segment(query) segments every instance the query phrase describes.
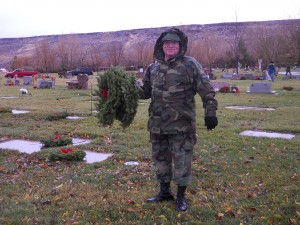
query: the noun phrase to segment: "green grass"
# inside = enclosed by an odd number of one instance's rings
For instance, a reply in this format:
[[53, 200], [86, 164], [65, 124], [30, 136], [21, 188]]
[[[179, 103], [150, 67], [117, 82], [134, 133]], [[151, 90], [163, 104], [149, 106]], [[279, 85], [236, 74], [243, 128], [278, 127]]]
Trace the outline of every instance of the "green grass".
[[[300, 82], [296, 80], [284, 81], [278, 76], [272, 86], [279, 95], [257, 94], [249, 94], [245, 93], [251, 83], [256, 81], [245, 81], [217, 80], [237, 85], [242, 93], [238, 95], [217, 93], [219, 108], [218, 112], [219, 126], [213, 131], [209, 132], [205, 130], [200, 99], [197, 96], [197, 129], [198, 141], [195, 147], [193, 165], [193, 180], [187, 191], [188, 211], [184, 213], [175, 212], [173, 202], [154, 204], [146, 204], [145, 199], [157, 193], [157, 186], [154, 169], [151, 158], [151, 149], [147, 130], [148, 108], [149, 100], [140, 100], [137, 115], [132, 125], [124, 131], [117, 121], [110, 127], [103, 127], [98, 123], [95, 113], [91, 114], [95, 108], [89, 100], [97, 98], [90, 95], [92, 90], [67, 90], [66, 79], [57, 78], [55, 88], [40, 90], [27, 87], [32, 96], [20, 96], [18, 87], [0, 86], [0, 96], [18, 96], [14, 99], [0, 99], [0, 138], [14, 138], [38, 141], [50, 135], [57, 134], [91, 139], [92, 143], [85, 146], [76, 146], [77, 149], [110, 153], [114, 156], [105, 161], [92, 164], [81, 162], [49, 162], [48, 157], [49, 151], [54, 149], [46, 149], [29, 155], [6, 149], [0, 149], [0, 224], [157, 224], [253, 224], [298, 224], [300, 211], [299, 185], [300, 107]], [[278, 132], [292, 133], [296, 135], [292, 140], [248, 137], [238, 135], [241, 131], [253, 129]], [[232, 110], [224, 107], [232, 105], [270, 107], [277, 110], [269, 111]], [[73, 115], [88, 117], [81, 120], [72, 120], [62, 119], [48, 122], [47, 118], [64, 112]], [[12, 115], [11, 109], [30, 110], [29, 114]], [[125, 161], [139, 161], [139, 166], [124, 166]], [[104, 141], [107, 136], [112, 136], [112, 145], [105, 145]], [[295, 88], [291, 91], [283, 91], [282, 86], [291, 86]], [[96, 81], [94, 77], [92, 89], [96, 90]], [[176, 188], [172, 183], [172, 187], [176, 192]]]

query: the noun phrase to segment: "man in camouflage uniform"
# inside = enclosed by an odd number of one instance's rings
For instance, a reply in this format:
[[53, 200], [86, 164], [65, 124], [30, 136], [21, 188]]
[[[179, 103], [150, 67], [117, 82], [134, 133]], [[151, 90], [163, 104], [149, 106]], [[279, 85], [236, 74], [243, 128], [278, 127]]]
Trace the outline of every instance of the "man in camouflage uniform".
[[206, 77], [201, 75], [201, 65], [192, 57], [185, 56], [188, 40], [187, 36], [180, 30], [176, 28], [171, 28], [160, 35], [155, 44], [154, 52], [155, 62], [150, 65], [147, 69], [143, 81], [143, 85], [139, 87], [140, 94], [142, 99], [152, 98], [149, 108], [149, 115], [148, 128], [150, 135], [152, 146], [152, 155], [156, 168], [157, 179], [160, 184], [160, 192], [154, 197], [147, 199], [147, 203], [158, 202], [168, 200], [175, 200], [170, 187], [171, 180], [173, 180], [178, 187], [176, 202], [175, 207], [177, 211], [187, 211], [187, 206], [185, 195], [186, 188], [190, 183], [192, 178], [191, 173], [193, 148], [196, 142], [196, 121], [195, 117], [196, 113], [194, 96], [198, 93], [201, 97], [205, 111], [205, 125], [209, 131], [217, 127], [218, 121], [216, 116], [217, 104], [215, 97], [215, 92], [210, 82]]

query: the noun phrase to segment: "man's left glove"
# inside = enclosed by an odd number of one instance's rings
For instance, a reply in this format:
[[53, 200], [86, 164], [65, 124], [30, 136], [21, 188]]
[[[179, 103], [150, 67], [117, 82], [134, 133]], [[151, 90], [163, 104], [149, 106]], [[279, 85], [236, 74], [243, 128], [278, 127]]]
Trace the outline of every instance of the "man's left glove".
[[218, 124], [218, 118], [215, 116], [211, 117], [205, 116], [205, 125], [207, 128], [207, 130], [211, 130], [215, 128]]

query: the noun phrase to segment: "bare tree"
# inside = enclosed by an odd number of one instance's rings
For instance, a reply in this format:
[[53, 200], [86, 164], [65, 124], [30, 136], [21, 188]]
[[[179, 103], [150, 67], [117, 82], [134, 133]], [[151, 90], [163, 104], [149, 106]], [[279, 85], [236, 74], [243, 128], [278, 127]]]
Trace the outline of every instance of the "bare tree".
[[219, 55], [222, 45], [222, 41], [215, 35], [206, 35], [204, 38], [202, 45], [202, 47], [205, 63], [207, 63], [210, 67], [211, 70], [212, 68], [212, 66]]
[[237, 75], [239, 72], [239, 61], [241, 57], [239, 49], [239, 44], [242, 38], [243, 38], [243, 34], [245, 33], [244, 27], [242, 23], [238, 23], [237, 20], [237, 13], [236, 16], [236, 21], [234, 25], [233, 33], [228, 34], [231, 35], [227, 37], [227, 42], [229, 45], [231, 49], [231, 53], [232, 53], [236, 70]]
[[109, 42], [106, 49], [106, 53], [109, 61], [111, 65], [116, 66], [121, 64], [122, 57], [124, 56], [123, 48], [123, 44], [120, 42], [114, 41], [110, 43]]
[[34, 66], [34, 61], [32, 56], [14, 56], [11, 62], [11, 64], [10, 66], [12, 70], [20, 68], [31, 70], [33, 70]]
[[206, 63], [205, 60], [203, 53], [203, 41], [194, 39], [195, 38], [190, 38], [189, 42], [188, 43], [187, 52], [186, 54], [191, 56], [195, 58], [196, 60], [202, 64], [202, 63]]
[[286, 28], [283, 32], [284, 35], [287, 36], [288, 43], [287, 48], [287, 56], [288, 60], [292, 61], [296, 64], [300, 65], [300, 25], [295, 23], [289, 23], [289, 21], [286, 21]]
[[60, 66], [62, 71], [66, 71], [70, 69], [70, 60], [69, 53], [68, 42], [66, 37], [59, 37], [56, 51], [57, 53], [57, 57], [59, 58], [60, 62]]
[[55, 58], [54, 50], [53, 49], [48, 41], [44, 39], [45, 40], [42, 40], [36, 44], [36, 50], [35, 55], [38, 66], [40, 68], [47, 73], [52, 70], [53, 70], [54, 66]]
[[71, 69], [75, 67], [84, 65], [87, 56], [87, 52], [82, 46], [80, 43], [80, 38], [76, 35], [67, 35], [69, 36], [64, 36], [60, 37], [57, 45], [56, 52], [58, 58], [59, 58], [60, 62], [60, 66], [62, 70], [67, 70]]
[[259, 36], [257, 36], [259, 42], [257, 47], [260, 48], [256, 50], [263, 52], [262, 53], [262, 54], [268, 61], [272, 61], [275, 57], [276, 48], [275, 43], [274, 35], [271, 29], [265, 28], [266, 27], [262, 28]]
[[128, 65], [131, 64], [138, 66], [146, 67], [147, 66], [153, 61], [153, 44], [142, 42], [137, 42], [132, 46], [130, 47], [130, 51], [126, 51], [124, 54], [126, 61]]
[[98, 71], [99, 67], [104, 67], [103, 61], [103, 57], [101, 53], [101, 50], [98, 45], [93, 45], [88, 49], [89, 55], [89, 59], [88, 63], [91, 65], [92, 65], [94, 71]]

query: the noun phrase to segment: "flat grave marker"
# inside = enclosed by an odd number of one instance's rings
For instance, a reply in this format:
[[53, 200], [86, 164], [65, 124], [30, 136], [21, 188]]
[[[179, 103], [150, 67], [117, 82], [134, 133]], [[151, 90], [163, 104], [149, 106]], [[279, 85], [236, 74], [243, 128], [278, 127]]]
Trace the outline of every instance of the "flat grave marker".
[[[42, 145], [43, 147], [42, 143], [35, 141], [19, 140], [15, 139], [17, 140], [5, 140], [2, 142], [0, 142], [0, 150], [3, 149], [7, 149], [16, 150], [22, 153], [32, 154], [30, 153], [32, 153], [41, 151]], [[86, 155], [84, 159], [87, 163], [91, 163], [103, 161], [112, 156], [112, 154], [108, 153], [100, 153], [89, 151], [85, 151]], [[91, 141], [87, 139], [73, 138], [72, 139], [72, 145], [77, 146], [75, 145], [80, 145], [89, 144]]]
[[295, 137], [295, 135], [291, 134], [278, 133], [274, 132], [258, 131], [247, 130], [240, 133], [240, 135], [244, 136], [261, 137], [276, 138], [291, 139]]

